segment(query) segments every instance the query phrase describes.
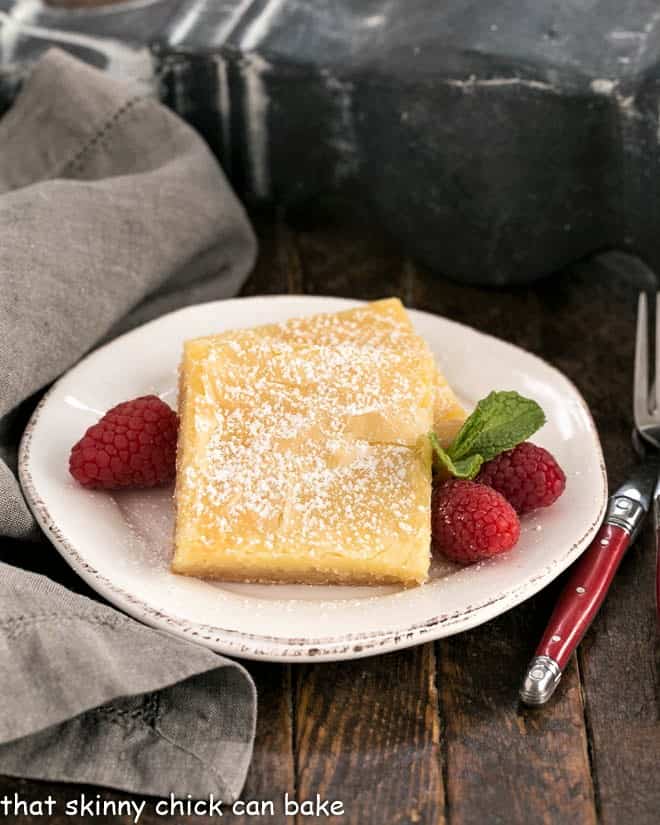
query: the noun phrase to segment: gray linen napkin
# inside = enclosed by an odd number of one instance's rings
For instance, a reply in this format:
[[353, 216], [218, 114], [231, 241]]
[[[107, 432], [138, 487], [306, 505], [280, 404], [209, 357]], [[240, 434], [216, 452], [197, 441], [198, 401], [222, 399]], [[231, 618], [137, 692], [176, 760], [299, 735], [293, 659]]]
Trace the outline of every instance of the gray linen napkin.
[[[56, 50], [48, 52], [33, 70], [13, 106], [0, 121], [0, 559], [13, 538], [32, 539], [39, 535], [15, 477], [17, 408], [74, 363], [99, 340], [177, 306], [235, 294], [253, 265], [256, 245], [248, 221], [211, 153], [195, 132], [157, 102]], [[251, 755], [256, 710], [254, 685], [245, 669], [198, 646], [147, 628], [100, 603], [71, 592], [44, 577], [0, 562], [0, 773], [106, 785], [146, 794], [236, 797], [242, 786]], [[56, 551], [42, 540], [21, 543], [26, 558]]]

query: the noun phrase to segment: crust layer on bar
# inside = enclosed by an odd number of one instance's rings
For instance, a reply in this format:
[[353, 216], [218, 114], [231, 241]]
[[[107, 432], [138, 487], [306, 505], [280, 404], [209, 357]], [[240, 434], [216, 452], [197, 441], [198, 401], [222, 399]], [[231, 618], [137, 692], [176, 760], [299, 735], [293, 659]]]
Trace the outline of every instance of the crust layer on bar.
[[220, 334], [186, 342], [180, 377], [180, 436], [176, 493], [177, 517], [173, 571], [189, 575], [239, 581], [376, 584], [398, 582], [409, 586], [426, 580], [429, 565], [431, 469], [426, 435], [439, 409], [445, 420], [461, 408], [437, 370], [425, 342], [415, 334], [400, 301], [388, 300], [342, 312]]

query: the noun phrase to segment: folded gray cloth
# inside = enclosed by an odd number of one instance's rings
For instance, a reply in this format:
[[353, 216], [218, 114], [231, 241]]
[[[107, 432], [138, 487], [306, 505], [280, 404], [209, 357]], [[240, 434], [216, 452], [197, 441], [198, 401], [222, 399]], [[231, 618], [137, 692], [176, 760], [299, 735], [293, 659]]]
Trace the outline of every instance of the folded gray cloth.
[[[38, 533], [15, 476], [18, 407], [75, 362], [99, 340], [167, 310], [191, 303], [234, 295], [255, 261], [255, 240], [244, 213], [209, 150], [191, 129], [157, 102], [58, 51], [51, 51], [36, 65], [13, 106], [0, 121], [0, 537], [0, 559], [12, 538], [34, 538]], [[255, 694], [252, 680], [242, 667], [198, 646], [147, 628], [104, 605], [71, 592], [44, 577], [0, 563], [0, 774], [101, 784], [146, 794], [236, 797], [242, 786], [251, 754], [255, 719]], [[56, 551], [25, 541], [25, 556]]]

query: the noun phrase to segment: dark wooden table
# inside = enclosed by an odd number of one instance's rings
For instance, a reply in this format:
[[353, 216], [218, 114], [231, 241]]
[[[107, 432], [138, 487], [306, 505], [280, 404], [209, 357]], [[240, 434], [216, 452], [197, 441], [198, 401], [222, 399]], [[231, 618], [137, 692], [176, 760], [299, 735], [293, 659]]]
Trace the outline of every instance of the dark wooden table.
[[[301, 800], [315, 795], [343, 801], [346, 813], [332, 820], [352, 825], [478, 825], [548, 823], [555, 825], [657, 825], [660, 821], [660, 738], [659, 667], [654, 604], [654, 540], [648, 527], [623, 563], [603, 609], [572, 662], [550, 706], [528, 711], [517, 702], [518, 684], [557, 594], [557, 583], [510, 612], [466, 634], [392, 654], [351, 662], [294, 666], [247, 663], [259, 689], [259, 724], [254, 758], [244, 792], [245, 799], [280, 799], [285, 791]], [[611, 485], [621, 482], [632, 455], [629, 444], [634, 321], [637, 289], [653, 281], [641, 266], [615, 255], [583, 263], [528, 288], [487, 289], [464, 287], [417, 270], [380, 231], [365, 223], [305, 217], [304, 222], [274, 217], [260, 218], [261, 256], [244, 293], [308, 293], [369, 299], [399, 295], [407, 306], [438, 313], [511, 341], [545, 358], [573, 379], [590, 404], [602, 439]], [[60, 801], [79, 795], [79, 787], [0, 778], [0, 794], [18, 792], [26, 799], [40, 799], [50, 792]], [[284, 817], [160, 818], [149, 805], [143, 823], [284, 822]], [[82, 590], [53, 549], [48, 558], [28, 561]], [[87, 789], [110, 800], [128, 797], [102, 789]], [[130, 823], [130, 817], [93, 819], [93, 823]], [[55, 816], [53, 823], [84, 821]], [[27, 563], [17, 548], [14, 561]], [[40, 820], [24, 817], [20, 825]]]

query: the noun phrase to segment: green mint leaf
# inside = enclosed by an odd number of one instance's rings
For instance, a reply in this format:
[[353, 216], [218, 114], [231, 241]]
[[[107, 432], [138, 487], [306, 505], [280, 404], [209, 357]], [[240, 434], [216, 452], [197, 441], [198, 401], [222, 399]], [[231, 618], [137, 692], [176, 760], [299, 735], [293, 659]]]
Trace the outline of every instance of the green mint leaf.
[[525, 398], [514, 391], [492, 392], [484, 399], [479, 402], [475, 410], [466, 421], [447, 452], [455, 466], [458, 461], [478, 455], [485, 462], [525, 441], [545, 423], [545, 416], [542, 409], [535, 401]]
[[483, 457], [477, 453], [464, 459], [458, 459], [453, 461], [454, 470], [454, 474], [457, 478], [473, 480], [476, 477], [484, 461]]
[[466, 458], [453, 460], [442, 447], [439, 442], [435, 433], [429, 432], [429, 439], [433, 450], [435, 463], [438, 468], [444, 469], [453, 476], [462, 479], [473, 479], [477, 474], [483, 462], [483, 458], [479, 455], [472, 455]]

